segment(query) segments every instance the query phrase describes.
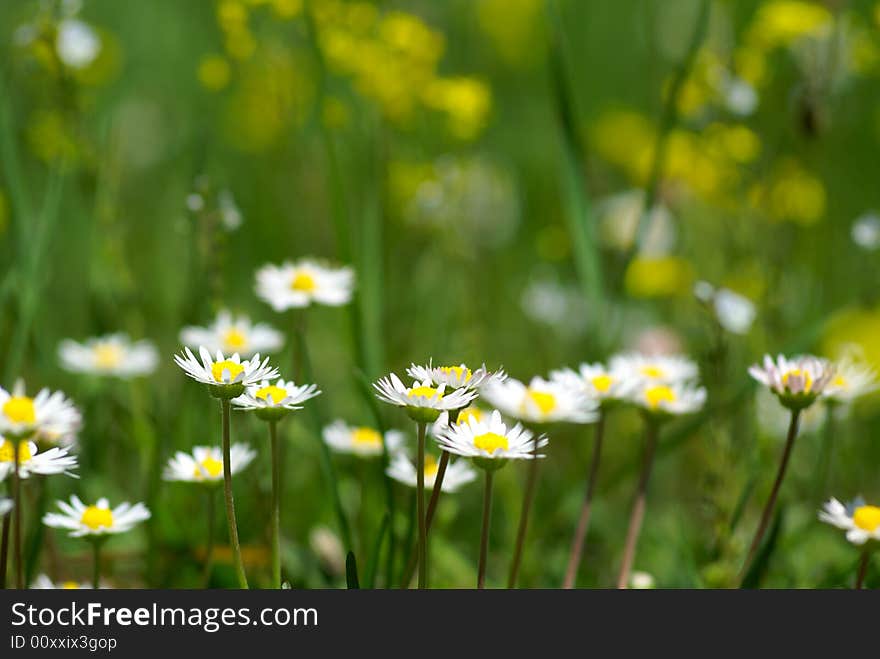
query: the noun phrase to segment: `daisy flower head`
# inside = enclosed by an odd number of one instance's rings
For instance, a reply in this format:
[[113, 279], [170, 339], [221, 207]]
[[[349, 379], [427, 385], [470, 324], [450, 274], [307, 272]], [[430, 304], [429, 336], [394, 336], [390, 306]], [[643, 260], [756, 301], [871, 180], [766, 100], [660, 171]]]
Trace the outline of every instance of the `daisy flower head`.
[[613, 356], [609, 363], [610, 371], [627, 383], [649, 382], [659, 384], [669, 384], [693, 381], [698, 377], [698, 366], [690, 359], [681, 355], [651, 355], [632, 352]]
[[510, 377], [503, 382], [493, 381], [481, 390], [481, 394], [489, 403], [509, 417], [532, 423], [569, 422], [574, 423], [591, 423], [598, 418], [598, 402], [586, 395], [581, 387], [574, 387], [562, 382], [544, 379], [536, 376], [527, 384]]
[[[221, 482], [223, 478], [223, 457], [221, 447], [195, 446], [191, 453], [179, 451], [170, 458], [163, 471], [163, 479], [167, 481], [198, 483], [210, 485], [215, 485]], [[256, 452], [246, 444], [238, 443], [230, 445], [230, 472], [234, 475], [244, 470], [256, 457]]]
[[175, 361], [189, 377], [208, 386], [211, 395], [217, 398], [230, 399], [243, 395], [247, 387], [278, 376], [277, 369], [269, 365], [269, 358], [264, 359], [261, 363], [259, 354], [254, 355], [251, 359], [243, 361], [237, 352], [226, 358], [221, 351], [217, 351], [214, 359], [204, 346], [199, 346], [200, 361], [194, 356], [191, 350], [187, 347], [178, 355], [173, 356]]
[[301, 403], [317, 396], [321, 393], [315, 384], [310, 384], [297, 386], [291, 381], [279, 379], [273, 384], [268, 380], [264, 380], [260, 383], [247, 386], [244, 393], [231, 401], [236, 409], [247, 411], [254, 411], [259, 418], [268, 421], [278, 420], [286, 415], [290, 411], [302, 409]]
[[877, 373], [869, 366], [848, 357], [833, 364], [834, 374], [822, 393], [822, 398], [831, 403], [847, 404], [862, 396], [876, 391], [878, 387]]
[[588, 398], [598, 401], [601, 406], [606, 406], [618, 401], [625, 399], [630, 385], [621, 375], [609, 369], [601, 363], [582, 363], [577, 371], [568, 368], [552, 371], [550, 375], [550, 379], [572, 389], [582, 389]]
[[880, 506], [868, 505], [862, 499], [858, 498], [846, 505], [845, 505], [833, 497], [823, 505], [823, 509], [819, 513], [819, 519], [823, 521], [846, 531], [846, 538], [853, 544], [862, 545], [869, 540], [880, 541]]
[[809, 407], [825, 390], [835, 376], [834, 366], [827, 360], [808, 355], [789, 359], [780, 354], [775, 360], [769, 355], [764, 356], [763, 366], [755, 364], [749, 368], [749, 373], [754, 379], [768, 387], [777, 397], [782, 405], [794, 411]]
[[388, 377], [382, 378], [373, 385], [377, 392], [377, 397], [384, 402], [404, 408], [412, 419], [421, 423], [431, 423], [437, 420], [441, 412], [445, 411], [449, 412], [467, 407], [477, 396], [477, 392], [464, 388], [456, 389], [450, 393], [446, 393], [446, 384], [435, 385], [429, 378], [422, 381], [415, 381], [411, 387], [406, 387], [398, 377], [392, 373]]
[[662, 418], [693, 413], [698, 411], [703, 407], [706, 397], [706, 389], [687, 383], [674, 383], [668, 384], [644, 381], [629, 392], [628, 399], [643, 410], [647, 414], [656, 418]]
[[70, 400], [61, 391], [51, 392], [47, 389], [41, 389], [35, 397], [26, 396], [24, 382], [18, 381], [10, 393], [0, 386], [0, 434], [8, 438], [19, 439], [36, 435], [40, 439], [51, 440], [74, 435], [81, 425], [81, 415]]
[[254, 323], [245, 315], [234, 316], [229, 310], [222, 310], [208, 327], [194, 326], [185, 326], [180, 333], [180, 340], [182, 344], [194, 349], [204, 345], [210, 352], [235, 353], [247, 358], [257, 353], [270, 353], [278, 351], [284, 344], [283, 334], [266, 323]]
[[331, 267], [311, 259], [302, 259], [296, 262], [286, 262], [281, 265], [266, 264], [256, 272], [256, 295], [277, 311], [306, 307], [313, 303], [331, 306], [340, 306], [346, 304], [351, 300], [354, 283], [354, 271], [349, 267]]
[[30, 586], [31, 589], [93, 589], [90, 584], [72, 581], [53, 582], [46, 574], [40, 574], [35, 579]]
[[509, 459], [523, 459], [544, 458], [544, 454], [536, 454], [536, 449], [547, 445], [548, 439], [543, 435], [536, 438], [533, 433], [523, 428], [520, 424], [510, 427], [502, 420], [500, 412], [494, 410], [489, 417], [482, 420], [471, 419], [467, 422], [450, 426], [438, 433], [436, 440], [442, 449], [454, 454], [472, 458], [477, 467], [488, 470], [494, 470], [504, 466]]
[[464, 364], [445, 366], [434, 366], [432, 360], [425, 366], [413, 364], [407, 370], [407, 374], [415, 380], [420, 381], [430, 380], [434, 385], [444, 384], [448, 390], [463, 388], [475, 389], [488, 384], [492, 381], [503, 381], [508, 377], [502, 368], [495, 371], [489, 371], [484, 363], [480, 368], [472, 370]]
[[[453, 493], [457, 491], [464, 485], [476, 479], [478, 473], [464, 460], [455, 460], [448, 463], [440, 490], [445, 493]], [[404, 453], [398, 452], [393, 457], [386, 471], [389, 477], [408, 486], [413, 488], [417, 487], [417, 466]], [[438, 460], [432, 454], [426, 454], [424, 468], [424, 486], [427, 491], [433, 489], [439, 470]]]
[[[68, 454], [68, 449], [57, 447], [40, 452], [36, 442], [23, 440], [18, 442], [19, 478], [27, 478], [33, 475], [45, 475], [64, 474], [78, 479], [78, 475], [72, 472], [78, 467], [77, 458]], [[16, 442], [6, 439], [0, 438], [0, 483], [14, 471], [15, 451]]]
[[341, 419], [337, 419], [323, 429], [323, 438], [326, 444], [336, 452], [356, 455], [360, 457], [371, 457], [383, 455], [383, 445], [389, 452], [398, 451], [404, 444], [404, 434], [396, 430], [389, 430], [384, 433], [384, 437], [379, 431], [367, 426], [350, 426]]
[[[461, 410], [441, 413], [431, 427], [430, 430], [431, 435], [435, 437], [445, 428], [451, 425], [466, 423], [472, 420], [482, 420], [489, 417], [489, 412], [472, 404]], [[457, 416], [450, 422], [450, 415], [457, 412]]]
[[69, 372], [118, 377], [124, 379], [152, 374], [158, 364], [158, 353], [154, 345], [149, 340], [133, 341], [125, 333], [116, 333], [99, 337], [90, 338], [81, 343], [70, 339], [63, 340], [57, 348], [61, 367]]
[[47, 513], [43, 518], [43, 523], [50, 527], [68, 529], [70, 537], [99, 537], [127, 532], [140, 523], [150, 518], [151, 514], [143, 503], [130, 504], [125, 502], [112, 509], [106, 497], [100, 499], [94, 504], [86, 505], [76, 495], [72, 495], [69, 503], [61, 500], [55, 502], [62, 513]]

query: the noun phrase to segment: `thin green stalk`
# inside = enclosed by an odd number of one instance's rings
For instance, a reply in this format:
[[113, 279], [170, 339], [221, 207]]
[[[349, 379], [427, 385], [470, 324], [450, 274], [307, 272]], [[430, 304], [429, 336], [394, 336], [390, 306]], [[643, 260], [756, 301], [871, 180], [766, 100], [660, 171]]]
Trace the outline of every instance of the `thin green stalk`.
[[816, 470], [815, 497], [817, 501], [823, 501], [828, 492], [831, 478], [834, 449], [835, 423], [835, 404], [828, 400], [825, 404], [825, 414], [822, 431], [822, 438]]
[[621, 567], [617, 583], [617, 589], [623, 589], [627, 588], [645, 511], [647, 490], [652, 470], [659, 431], [658, 423], [654, 420], [646, 419], [645, 423], [646, 443], [644, 452], [642, 469], [632, 510], [626, 539]]
[[855, 589], [862, 589], [864, 585], [864, 581], [867, 573], [867, 569], [870, 561], [870, 549], [866, 548], [862, 551], [859, 564], [855, 586]]
[[529, 521], [530, 513], [533, 503], [539, 471], [537, 453], [539, 435], [535, 433], [532, 458], [529, 462], [527, 480], [525, 488], [519, 523], [509, 575], [508, 584], [509, 589], [515, 588], [518, 578]]
[[272, 463], [272, 523], [271, 534], [272, 550], [271, 548], [273, 587], [281, 589], [280, 519], [280, 503], [281, 499], [280, 484], [280, 454], [276, 420], [268, 423], [271, 443]]
[[[442, 451], [438, 465], [438, 469], [430, 500], [427, 507], [426, 518], [426, 534], [429, 534], [441, 491], [444, 477], [450, 458], [448, 451]], [[406, 587], [411, 581], [418, 562], [418, 556], [416, 552], [411, 552], [410, 558], [407, 564], [402, 582], [402, 587]]]
[[492, 493], [492, 489], [494, 474], [493, 470], [487, 469], [485, 475], [485, 482], [482, 521], [479, 559], [477, 585], [477, 589], [483, 589], [485, 584], [485, 577], [488, 549], [489, 534], [491, 517]]
[[386, 511], [382, 519], [373, 550], [366, 568], [365, 581], [364, 587], [368, 589], [374, 588], [376, 575], [383, 543], [385, 536], [389, 530], [390, 526], [390, 514]]
[[222, 414], [222, 441], [225, 505], [229, 536], [233, 557], [233, 562], [240, 589], [248, 589], [248, 583], [242, 559], [235, 513], [232, 483], [230, 447], [230, 401], [222, 398], [221, 402]]
[[580, 515], [572, 543], [569, 560], [562, 588], [569, 589], [574, 588], [580, 564], [592, 509], [592, 500], [600, 462], [605, 422], [605, 411], [601, 410], [595, 427], [593, 452], [589, 474], [587, 478], [586, 491]]
[[753, 539], [746, 559], [740, 573], [740, 583], [744, 580], [750, 565], [761, 543], [773, 514], [775, 505], [786, 471], [795, 440], [798, 433], [800, 414], [800, 410], [793, 410], [789, 427], [785, 446], [780, 464], [772, 490], [764, 508], [759, 526]]
[[10, 534], [11, 514], [7, 514], [3, 516], [2, 525], [2, 532], [0, 532], [0, 561], [0, 589], [6, 589], [6, 584], [7, 572], [8, 554]]
[[418, 554], [419, 558], [418, 577], [418, 589], [427, 589], [427, 532], [425, 510], [424, 475], [426, 422], [418, 422], [417, 477], [417, 505], [418, 527]]
[[[33, 525], [26, 544], [25, 557], [25, 583], [32, 583], [35, 574], [43, 545], [45, 524], [38, 523]], [[43, 478], [39, 479], [33, 479], [32, 486], [38, 490], [32, 518], [36, 520], [42, 520], [49, 501], [49, 493], [50, 479]]]
[[92, 581], [92, 586], [95, 590], [99, 589], [100, 565], [100, 559], [101, 539], [92, 539], [93, 564]]
[[215, 487], [206, 487], [207, 496], [206, 511], [207, 519], [206, 546], [202, 580], [203, 588], [207, 589], [210, 584], [213, 564], [214, 541], [215, 531]]
[[16, 579], [15, 580], [17, 589], [24, 589], [21, 530], [22, 528], [22, 504], [20, 468], [20, 457], [19, 452], [20, 440], [13, 441], [14, 463], [13, 480], [12, 480], [14, 503], [14, 513], [15, 517], [14, 522], [13, 547]]

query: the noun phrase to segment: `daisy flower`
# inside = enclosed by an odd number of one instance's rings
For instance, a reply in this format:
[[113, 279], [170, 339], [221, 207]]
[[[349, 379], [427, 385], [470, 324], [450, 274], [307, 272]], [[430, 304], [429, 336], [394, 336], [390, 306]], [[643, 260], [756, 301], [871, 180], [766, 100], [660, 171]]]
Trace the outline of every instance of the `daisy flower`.
[[[19, 474], [20, 478], [27, 478], [32, 475], [43, 475], [64, 474], [72, 477], [79, 478], [70, 470], [75, 470], [78, 466], [76, 457], [68, 454], [68, 448], [52, 448], [39, 453], [37, 444], [31, 441], [19, 441], [18, 446]], [[14, 451], [14, 445], [12, 441], [0, 438], [0, 483], [13, 472], [15, 456]]]
[[880, 541], [880, 507], [872, 505], [866, 505], [863, 499], [857, 499], [846, 505], [834, 498], [832, 498], [823, 505], [823, 509], [819, 513], [819, 519], [836, 527], [847, 531], [846, 536], [851, 543], [858, 545], [862, 545], [869, 540]]
[[[445, 493], [454, 493], [462, 486], [476, 479], [478, 473], [463, 460], [449, 461], [440, 490]], [[405, 454], [398, 452], [394, 456], [386, 471], [389, 477], [410, 487], [417, 488], [417, 467]], [[438, 473], [439, 467], [438, 462], [434, 456], [426, 453], [424, 469], [424, 489], [433, 489]]]
[[508, 416], [524, 421], [535, 423], [567, 422], [580, 423], [589, 423], [597, 420], [598, 402], [586, 396], [580, 388], [573, 388], [556, 381], [549, 381], [536, 376], [527, 385], [513, 378], [508, 378], [504, 382], [492, 381], [480, 391], [482, 396], [492, 405]]
[[627, 353], [613, 356], [609, 363], [610, 371], [617, 374], [622, 380], [630, 382], [643, 381], [666, 384], [691, 381], [698, 377], [698, 367], [693, 361], [686, 357], [679, 355], [649, 355], [638, 353]]
[[63, 513], [47, 513], [42, 520], [49, 527], [68, 529], [70, 537], [95, 537], [123, 533], [130, 530], [138, 524], [150, 518], [151, 514], [143, 503], [130, 504], [126, 502], [111, 509], [106, 498], [99, 499], [95, 504], [85, 505], [76, 495], [72, 495], [69, 503], [60, 500], [55, 503]]
[[206, 327], [196, 326], [188, 326], [181, 329], [180, 340], [182, 344], [194, 349], [204, 345], [210, 352], [236, 353], [246, 358], [258, 353], [270, 353], [280, 350], [284, 343], [283, 334], [266, 323], [252, 323], [246, 315], [233, 316], [228, 310], [221, 310], [211, 325]]
[[134, 342], [124, 332], [97, 337], [89, 338], [83, 344], [68, 338], [59, 344], [58, 355], [62, 368], [71, 372], [120, 377], [124, 379], [151, 374], [155, 369], [158, 362], [158, 354], [154, 345], [149, 341], [143, 340]]
[[46, 574], [39, 574], [29, 588], [34, 589], [91, 589], [92, 587], [86, 583], [81, 583], [74, 581], [53, 582]]
[[457, 389], [461, 388], [476, 389], [487, 384], [491, 381], [504, 381], [507, 376], [503, 370], [489, 371], [484, 364], [479, 368], [471, 371], [465, 364], [446, 366], [434, 366], [430, 360], [427, 366], [413, 364], [407, 370], [407, 374], [416, 381], [430, 380], [434, 385], [444, 384], [448, 389]]
[[36, 433], [42, 439], [55, 439], [72, 435], [78, 430], [81, 424], [81, 416], [70, 400], [61, 392], [51, 392], [47, 389], [40, 390], [36, 396], [32, 398], [26, 395], [23, 383], [18, 381], [11, 393], [0, 387], [0, 434], [10, 438], [22, 438]]
[[630, 577], [629, 588], [638, 590], [645, 589], [654, 589], [656, 586], [655, 578], [649, 573], [642, 571], [633, 571]]
[[537, 438], [536, 446], [533, 433], [525, 429], [519, 424], [509, 428], [503, 421], [500, 412], [494, 410], [488, 419], [478, 420], [472, 419], [467, 422], [448, 427], [439, 432], [436, 439], [442, 449], [456, 455], [473, 458], [476, 465], [484, 469], [494, 470], [504, 465], [506, 459], [521, 459], [544, 458], [543, 454], [535, 454], [535, 449], [547, 445], [548, 439], [543, 435]]
[[332, 268], [310, 259], [303, 259], [294, 263], [286, 262], [279, 266], [268, 263], [256, 272], [256, 295], [277, 311], [282, 311], [292, 308], [302, 308], [314, 303], [332, 306], [342, 306], [350, 301], [354, 284], [354, 271], [349, 267]]
[[633, 382], [628, 382], [619, 374], [612, 371], [600, 363], [582, 363], [577, 371], [568, 368], [552, 371], [550, 375], [550, 379], [572, 389], [582, 389], [587, 397], [598, 401], [601, 406], [624, 399]]
[[246, 387], [278, 376], [278, 370], [270, 366], [268, 357], [261, 362], [259, 353], [249, 360], [242, 361], [237, 352], [226, 358], [221, 351], [216, 351], [216, 357], [212, 358], [210, 353], [205, 347], [199, 346], [200, 362], [188, 347], [179, 355], [174, 355], [174, 360], [185, 372], [190, 377], [199, 382], [208, 385], [212, 395], [221, 398], [234, 398], [243, 394]]
[[[195, 446], [190, 454], [179, 450], [169, 460], [163, 472], [163, 480], [170, 481], [216, 484], [223, 480], [223, 460], [221, 447]], [[256, 452], [246, 444], [238, 443], [230, 445], [230, 468], [232, 476], [244, 470], [256, 457]]]
[[769, 355], [764, 356], [763, 366], [754, 365], [749, 368], [749, 373], [754, 379], [768, 387], [777, 397], [784, 406], [792, 410], [801, 410], [811, 405], [823, 392], [832, 381], [835, 374], [833, 365], [826, 360], [811, 356], [801, 356], [790, 359], [780, 355], [775, 360]]
[[[370, 457], [383, 455], [383, 435], [373, 428], [362, 426], [350, 426], [343, 421], [338, 419], [323, 429], [323, 438], [327, 445], [337, 452], [357, 455], [361, 457]], [[387, 430], [384, 435], [384, 444], [389, 452], [399, 450], [404, 444], [404, 434], [396, 430]]]
[[867, 365], [859, 363], [851, 359], [844, 359], [833, 364], [834, 374], [822, 393], [822, 398], [831, 403], [840, 403], [847, 404], [862, 396], [873, 392], [878, 389], [877, 373]]
[[289, 411], [302, 409], [300, 403], [315, 397], [321, 393], [315, 384], [297, 386], [291, 381], [286, 381], [279, 379], [273, 384], [268, 380], [264, 380], [260, 383], [247, 386], [244, 393], [231, 401], [236, 409], [256, 412], [257, 416], [265, 420], [276, 420], [286, 415]]
[[457, 389], [447, 394], [445, 384], [436, 385], [429, 379], [414, 382], [411, 387], [406, 387], [396, 375], [392, 373], [389, 377], [382, 378], [373, 385], [377, 392], [377, 397], [384, 402], [400, 407], [404, 407], [411, 418], [421, 423], [429, 423], [435, 421], [441, 412], [446, 411], [458, 410], [464, 408], [477, 397], [477, 392], [463, 388]]
[[629, 393], [628, 399], [649, 414], [659, 416], [670, 416], [688, 414], [698, 411], [703, 407], [706, 397], [706, 392], [704, 388], [682, 383], [663, 384], [644, 382]]

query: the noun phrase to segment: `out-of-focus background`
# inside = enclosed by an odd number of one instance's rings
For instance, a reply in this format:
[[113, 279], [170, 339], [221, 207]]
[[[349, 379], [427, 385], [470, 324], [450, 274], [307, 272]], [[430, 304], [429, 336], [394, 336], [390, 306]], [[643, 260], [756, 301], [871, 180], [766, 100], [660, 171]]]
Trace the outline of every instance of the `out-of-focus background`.
[[[107, 545], [107, 580], [118, 586], [194, 587], [200, 585], [206, 502], [198, 488], [159, 482], [158, 467], [175, 450], [220, 440], [215, 404], [171, 362], [183, 324], [206, 324], [224, 307], [270, 323], [287, 333], [287, 347], [274, 358], [284, 369], [291, 361], [293, 314], [276, 314], [253, 294], [254, 272], [262, 264], [311, 255], [356, 267], [358, 285], [354, 305], [308, 310], [308, 340], [319, 422], [375, 423], [362, 383], [418, 361], [501, 364], [518, 379], [629, 349], [687, 353], [697, 360], [710, 398], [705, 412], [665, 427], [635, 568], [651, 573], [660, 587], [731, 587], [777, 465], [787, 418], [775, 401], [749, 383], [746, 368], [766, 351], [857, 356], [880, 368], [877, 250], [880, 246], [880, 3], [871, 1], [729, 0], [463, 0], [433, 1], [253, 0], [116, 2], [112, 0], [9, 0], [0, 4], [0, 305], [0, 371], [6, 388], [17, 378], [66, 391], [83, 410], [80, 481], [54, 478], [41, 489], [27, 484], [32, 509], [67, 494], [147, 501], [155, 513], [151, 523]], [[823, 498], [880, 497], [877, 399], [870, 396], [828, 421], [818, 405], [804, 420], [762, 580], [766, 586], [842, 586], [858, 558], [839, 532], [815, 520]], [[295, 587], [340, 586], [342, 550], [312, 420], [304, 411], [282, 425], [287, 463], [283, 514], [285, 573]], [[521, 576], [523, 586], [560, 586], [590, 454], [590, 427], [552, 427]], [[639, 415], [623, 411], [609, 420], [596, 506], [579, 585], [611, 586], [617, 568], [641, 451]], [[475, 580], [481, 498], [476, 484], [443, 498], [431, 538], [432, 586], [471, 586]], [[156, 374], [130, 382], [83, 377], [59, 369], [57, 343], [117, 331], [156, 342], [162, 358]], [[240, 531], [252, 580], [266, 583], [270, 473], [265, 428], [251, 419], [236, 415], [233, 436], [260, 449], [258, 462], [236, 479]], [[359, 566], [369, 563], [386, 503], [380, 463], [333, 455]], [[516, 464], [499, 473], [490, 549], [489, 584], [504, 585], [516, 530], [524, 471]], [[30, 571], [67, 579], [87, 576], [90, 556], [81, 542], [30, 528]], [[412, 491], [396, 485], [395, 538], [406, 543]], [[219, 547], [213, 586], [233, 585], [228, 549]], [[382, 407], [386, 425], [413, 432], [406, 416]], [[830, 467], [822, 446], [834, 445]]]

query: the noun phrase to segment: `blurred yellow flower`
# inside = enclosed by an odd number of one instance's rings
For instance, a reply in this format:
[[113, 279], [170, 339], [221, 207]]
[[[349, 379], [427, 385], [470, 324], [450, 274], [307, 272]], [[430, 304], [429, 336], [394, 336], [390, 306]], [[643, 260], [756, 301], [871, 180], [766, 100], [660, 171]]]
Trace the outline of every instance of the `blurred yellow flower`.
[[43, 110], [35, 112], [29, 121], [27, 128], [27, 136], [29, 145], [36, 156], [43, 161], [50, 162], [58, 160], [71, 161], [76, 159], [80, 151], [78, 142], [71, 126], [66, 123], [64, 117], [60, 112], [53, 110]]
[[647, 179], [651, 164], [652, 154], [656, 137], [656, 131], [652, 123], [641, 114], [628, 110], [612, 110], [602, 114], [591, 128], [590, 133], [594, 148], [600, 156], [609, 162], [622, 168], [637, 183], [644, 183]]
[[221, 55], [206, 55], [201, 60], [198, 69], [198, 78], [203, 87], [212, 91], [217, 91], [226, 87], [229, 83], [231, 75], [231, 70], [228, 61]]
[[786, 159], [776, 166], [767, 184], [757, 184], [752, 188], [751, 199], [753, 205], [764, 210], [774, 219], [793, 222], [804, 225], [810, 225], [820, 220], [825, 213], [826, 203], [826, 193], [822, 181], [806, 170], [794, 159]]
[[628, 293], [634, 297], [643, 298], [660, 297], [686, 294], [690, 292], [694, 276], [691, 264], [683, 258], [673, 256], [655, 257], [637, 256], [630, 262], [625, 275], [625, 286]]
[[486, 125], [491, 106], [491, 93], [487, 84], [472, 78], [459, 77], [455, 78], [437, 78], [427, 88], [424, 97], [425, 104], [429, 107], [447, 114], [450, 131], [456, 137], [467, 140], [476, 137]]
[[248, 12], [247, 8], [243, 3], [236, 0], [222, 0], [217, 7], [217, 19], [221, 28], [225, 30], [231, 30], [245, 28], [248, 20]]
[[303, 8], [302, 0], [271, 0], [272, 9], [277, 16], [282, 19], [291, 19], [300, 14]]
[[763, 49], [749, 46], [742, 46], [735, 51], [733, 57], [735, 71], [740, 77], [749, 83], [756, 86], [761, 84], [766, 79], [767, 71], [766, 53]]
[[520, 64], [535, 57], [539, 51], [533, 45], [540, 42], [539, 35], [536, 34], [542, 22], [545, 0], [479, 0], [468, 5], [476, 8], [477, 21], [480, 28], [501, 57], [512, 64]]
[[774, 0], [759, 7], [747, 36], [747, 42], [769, 49], [790, 45], [801, 38], [824, 35], [830, 29], [833, 19], [831, 12], [825, 7], [819, 4], [798, 0]]
[[822, 344], [822, 353], [837, 359], [852, 353], [854, 347], [867, 364], [880, 370], [880, 308], [851, 307], [842, 309], [833, 315], [826, 324], [823, 335]]

